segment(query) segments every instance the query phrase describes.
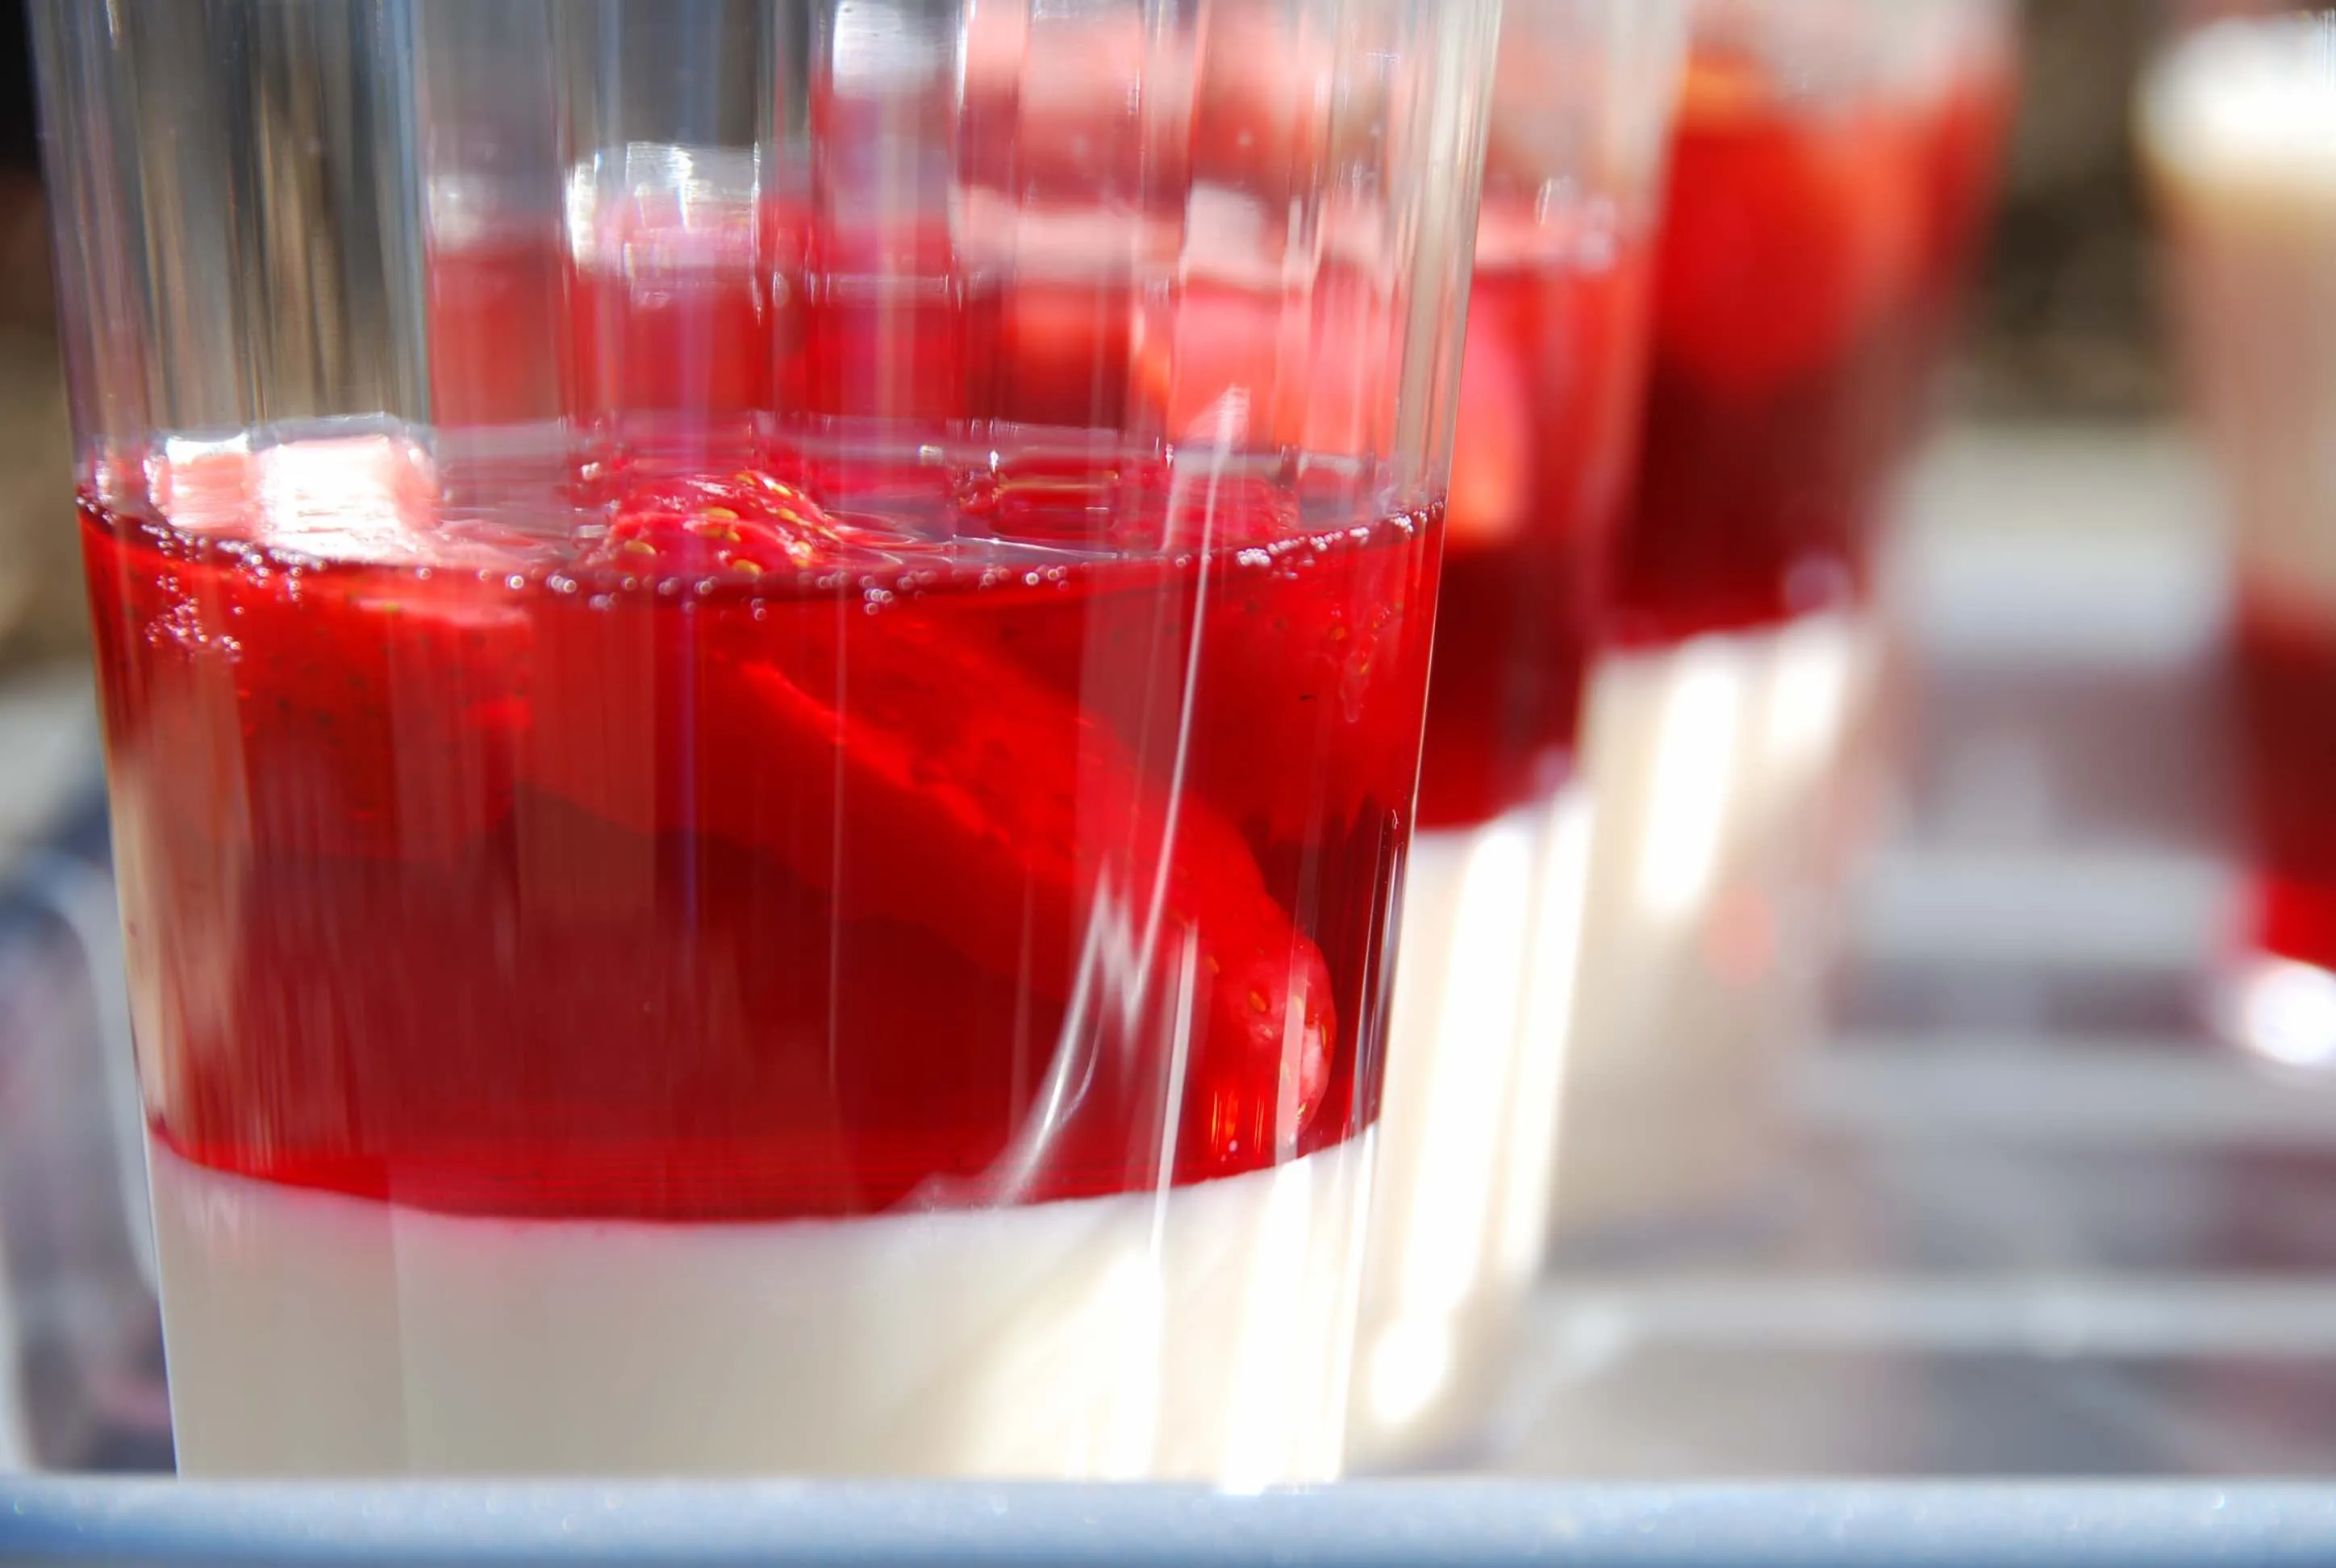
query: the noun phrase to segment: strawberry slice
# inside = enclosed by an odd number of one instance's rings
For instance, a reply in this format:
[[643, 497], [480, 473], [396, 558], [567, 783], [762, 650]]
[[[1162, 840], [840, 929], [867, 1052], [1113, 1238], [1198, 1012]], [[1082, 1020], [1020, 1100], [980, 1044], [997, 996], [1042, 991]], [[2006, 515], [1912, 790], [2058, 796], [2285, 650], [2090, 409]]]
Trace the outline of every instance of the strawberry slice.
[[1922, 188], [1909, 137], [1869, 112], [1826, 119], [1815, 111], [1779, 104], [1744, 65], [1707, 59], [1690, 72], [1673, 160], [1660, 264], [1656, 331], [1661, 357], [1721, 389], [1749, 394], [1816, 371], [1844, 355], [1912, 287], [1920, 261]]
[[758, 471], [745, 470], [721, 476], [684, 475], [640, 485], [624, 496], [605, 535], [584, 557], [585, 567], [614, 567], [634, 574], [706, 579], [723, 573], [751, 580], [774, 571], [796, 571], [842, 560], [850, 554], [852, 544], [802, 490]]
[[[1369, 805], [1396, 806], [1411, 798], [1436, 580], [1425, 522], [1408, 544], [1385, 537], [1392, 523], [1312, 534], [1288, 489], [1276, 480], [1228, 478], [1192, 487], [1176, 484], [1171, 469], [1134, 474], [1106, 502], [1066, 485], [1054, 504], [1069, 516], [1046, 527], [991, 490], [978, 516], [992, 527], [1011, 510], [1016, 537], [1071, 537], [1100, 504], [1115, 536], [1141, 549], [1208, 553], [1211, 562], [1202, 596], [1132, 591], [1120, 605], [1041, 598], [968, 629], [1027, 677], [1074, 697], [1098, 680], [1114, 692], [1149, 690], [1159, 649], [1188, 647], [1190, 609], [1198, 609], [1201, 630], [1199, 684], [1193, 695], [1190, 777], [1255, 844], [1314, 843], [1326, 823], [1352, 823]], [[1124, 735], [1138, 735], [1162, 716], [1147, 706], [1148, 718], [1120, 715]], [[1024, 480], [1034, 506], [1043, 513], [1043, 485]], [[1262, 758], [1303, 758], [1303, 764], [1260, 766]]]
[[[613, 609], [565, 599], [540, 616], [542, 676], [522, 767], [526, 782], [644, 835], [691, 831], [756, 848], [833, 900], [840, 920], [900, 921], [934, 933], [975, 962], [1057, 1002], [1085, 993], [1093, 1002], [1081, 1049], [1106, 1040], [1140, 989], [1139, 1050], [1096, 1050], [1097, 1096], [1155, 1096], [1181, 976], [1192, 983], [1182, 1174], [1205, 1174], [1262, 1164], [1299, 1133], [1328, 1089], [1335, 1023], [1327, 965], [1271, 896], [1241, 835], [1196, 796], [1173, 800], [1101, 721], [956, 628], [968, 608], [955, 594], [884, 603], [853, 595], [703, 602], [686, 618], [644, 596], [621, 596]], [[745, 480], [705, 484], [744, 525], [727, 567], [774, 548], [788, 555], [838, 531], [793, 494], [751, 516], [736, 503]], [[706, 546], [669, 484], [618, 506], [619, 518], [655, 518], [599, 557], [612, 566], [636, 542], [695, 550]]]

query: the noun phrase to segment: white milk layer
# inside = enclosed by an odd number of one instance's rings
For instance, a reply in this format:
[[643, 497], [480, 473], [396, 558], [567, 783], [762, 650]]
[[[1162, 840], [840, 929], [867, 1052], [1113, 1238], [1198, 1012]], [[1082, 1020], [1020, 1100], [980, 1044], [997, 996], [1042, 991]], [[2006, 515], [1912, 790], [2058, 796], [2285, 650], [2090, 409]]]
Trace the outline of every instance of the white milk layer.
[[572, 1474], [590, 1475], [787, 1474], [1204, 1478], [1239, 1486], [1329, 1476], [1338, 1470], [1371, 1141], [1365, 1137], [1268, 1171], [1166, 1191], [981, 1211], [899, 1213], [848, 1220], [694, 1224], [461, 1217], [251, 1180], [194, 1165], [156, 1143], [151, 1152], [172, 1406], [181, 1471], [202, 1475]]
[[2192, 398], [2228, 491], [2241, 589], [2258, 610], [2318, 626], [2336, 622], [2336, 24], [2313, 17], [2229, 21], [2200, 30], [2174, 49], [2149, 76], [2139, 99], [2138, 132], [2166, 221]]
[[1858, 728], [1876, 659], [1874, 631], [1854, 618], [1828, 613], [1757, 631], [1703, 636], [1672, 647], [1607, 654], [1593, 681], [1586, 727], [1586, 768], [1599, 805], [1591, 856], [1581, 977], [1569, 1051], [1554, 1204], [1560, 1232], [1577, 1233], [1670, 1218], [1733, 1202], [1754, 1183], [1775, 1149], [1776, 1096], [1785, 1073], [1819, 1025], [1824, 972], [1832, 951]]
[[1366, 1469], [1395, 1466], [1460, 1437], [1483, 1414], [1494, 1388], [1514, 1314], [1541, 1261], [1591, 833], [1589, 794], [1578, 785], [1477, 827], [1417, 833], [1406, 868], [1376, 1185], [1348, 1433], [1350, 1463]]

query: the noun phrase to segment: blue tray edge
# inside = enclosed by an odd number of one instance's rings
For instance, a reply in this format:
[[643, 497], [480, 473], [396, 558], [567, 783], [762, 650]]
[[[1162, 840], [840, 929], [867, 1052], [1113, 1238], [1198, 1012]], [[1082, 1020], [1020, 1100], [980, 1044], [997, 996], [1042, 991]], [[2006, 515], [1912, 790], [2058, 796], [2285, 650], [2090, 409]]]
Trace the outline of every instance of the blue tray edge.
[[1478, 1481], [1376, 1482], [1242, 1496], [1184, 1487], [891, 1483], [209, 1483], [40, 1476], [0, 1480], [0, 1561], [190, 1564], [390, 1564], [588, 1563], [834, 1564], [1387, 1564], [1402, 1563], [1693, 1565], [2034, 1564], [2336, 1563], [2336, 1486], [2307, 1484], [1897, 1483], [1589, 1486]]

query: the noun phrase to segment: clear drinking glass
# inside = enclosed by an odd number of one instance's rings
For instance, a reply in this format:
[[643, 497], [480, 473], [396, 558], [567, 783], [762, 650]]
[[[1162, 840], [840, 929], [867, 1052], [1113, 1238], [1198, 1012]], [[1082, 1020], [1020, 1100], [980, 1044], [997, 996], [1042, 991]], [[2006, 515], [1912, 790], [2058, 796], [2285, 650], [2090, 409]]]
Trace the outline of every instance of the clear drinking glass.
[[1559, 1203], [1562, 1226], [1580, 1230], [1733, 1200], [1763, 1160], [1777, 1061], [1814, 1027], [1845, 823], [1855, 821], [1854, 744], [1880, 648], [1868, 568], [1880, 518], [1925, 414], [1964, 269], [1983, 226], [2012, 84], [2011, 8], [1999, 0], [1698, 0], [1671, 152], [1656, 274], [1650, 385], [1633, 508], [1616, 552], [1609, 635], [1586, 728], [1598, 819]]
[[1390, 1466], [1462, 1438], [1496, 1386], [1512, 1316], [1540, 1263], [1590, 826], [1576, 745], [1605, 551], [1627, 496], [1641, 404], [1656, 199], [1685, 32], [1684, 4], [1661, 0], [1509, 0], [1504, 12], [1465, 358], [1417, 825], [1406, 873], [1378, 1171], [1349, 1431], [1357, 1465]]
[[119, 0], [36, 3], [81, 487], [180, 1464], [192, 1472], [949, 1473], [1282, 1479], [1338, 1464], [1397, 889], [1411, 813], [1494, 18], [1481, 0], [897, 5], [888, 0]]
[[2323, 1069], [2336, 1063], [2336, 453], [2330, 440], [2336, 401], [2336, 24], [2323, 10], [2227, 1], [2186, 5], [2139, 94], [2136, 125], [2166, 236], [2189, 399], [2220, 481], [2233, 567], [2237, 751], [2251, 852], [2244, 913], [2214, 988], [2224, 1032], [2237, 1044], [2284, 1066]]

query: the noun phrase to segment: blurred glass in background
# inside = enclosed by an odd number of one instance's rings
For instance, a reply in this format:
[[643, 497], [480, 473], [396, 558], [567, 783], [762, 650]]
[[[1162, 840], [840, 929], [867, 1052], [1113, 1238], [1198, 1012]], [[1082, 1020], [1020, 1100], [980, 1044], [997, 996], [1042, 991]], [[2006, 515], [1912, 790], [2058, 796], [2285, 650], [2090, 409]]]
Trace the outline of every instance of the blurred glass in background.
[[1629, 495], [1644, 394], [1660, 188], [1686, 34], [1686, 6], [1655, 0], [1514, 0], [1504, 7], [1476, 248], [1417, 814], [1406, 871], [1371, 1234], [1348, 1426], [1351, 1464], [1367, 1470], [1416, 1462], [1466, 1435], [1503, 1378], [1522, 1301], [1541, 1268], [1594, 812], [1581, 756], [1582, 704], [1602, 618], [1603, 583]]
[[1985, 0], [1874, 5], [1856, 0], [1708, 0], [1698, 8], [1669, 171], [1653, 306], [1653, 364], [1632, 513], [1622, 529], [1588, 744], [1600, 817], [1594, 844], [1568, 1118], [1560, 1137], [1559, 1224], [1576, 1234], [1728, 1207], [1762, 1190], [1779, 1135], [1776, 1104], [1791, 1058], [1815, 1041], [1844, 872], [1859, 849], [1872, 759], [1861, 752], [1889, 613], [1874, 593], [1873, 564], [1907, 461], [1928, 427], [1934, 380], [1957, 319], [1961, 287], [1985, 223], [2014, 84], [2010, 8]]
[[2170, 248], [2169, 290], [2180, 332], [2185, 388], [2218, 485], [2232, 564], [2237, 751], [2252, 872], [2243, 919], [2216, 987], [2218, 1023], [2234, 1040], [2273, 1062], [2302, 1068], [2336, 1065], [2336, 24], [2330, 15], [2226, 3], [2187, 6], [2143, 88], [2135, 118]]

